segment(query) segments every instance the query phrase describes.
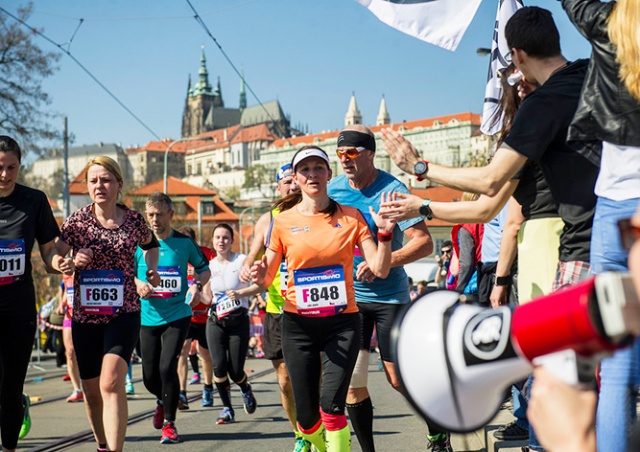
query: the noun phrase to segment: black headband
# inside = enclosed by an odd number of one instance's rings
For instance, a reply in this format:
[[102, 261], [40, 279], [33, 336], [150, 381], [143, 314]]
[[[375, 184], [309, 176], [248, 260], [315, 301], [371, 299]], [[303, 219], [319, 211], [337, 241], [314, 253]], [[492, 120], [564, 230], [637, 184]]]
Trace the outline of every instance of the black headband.
[[376, 143], [374, 137], [368, 134], [356, 131], [351, 130], [347, 130], [341, 132], [338, 137], [337, 143], [337, 147], [362, 147], [369, 150], [375, 152], [376, 148]]

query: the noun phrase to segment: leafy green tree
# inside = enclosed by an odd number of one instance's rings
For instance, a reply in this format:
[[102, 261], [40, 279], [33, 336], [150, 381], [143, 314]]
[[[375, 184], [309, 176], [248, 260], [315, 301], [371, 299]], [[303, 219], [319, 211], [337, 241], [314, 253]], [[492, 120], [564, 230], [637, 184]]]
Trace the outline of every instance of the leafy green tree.
[[[51, 140], [60, 137], [48, 122], [55, 115], [45, 109], [50, 103], [49, 95], [42, 90], [42, 81], [53, 74], [57, 69], [56, 63], [61, 56], [56, 53], [43, 51], [35, 42], [37, 34], [6, 14], [0, 13], [0, 130], [18, 141], [25, 152], [32, 151], [41, 152], [38, 144], [45, 140]], [[20, 20], [27, 22], [34, 6], [30, 3], [19, 8], [16, 15]]]

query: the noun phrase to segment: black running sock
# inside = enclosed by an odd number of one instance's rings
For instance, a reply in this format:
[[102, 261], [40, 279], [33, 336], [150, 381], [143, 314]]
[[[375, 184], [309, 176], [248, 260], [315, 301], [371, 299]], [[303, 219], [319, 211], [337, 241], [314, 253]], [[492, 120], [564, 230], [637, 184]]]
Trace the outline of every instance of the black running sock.
[[375, 450], [372, 428], [373, 428], [373, 406], [370, 397], [356, 404], [346, 404], [347, 410], [351, 423], [363, 452], [374, 452]]
[[204, 386], [205, 389], [209, 390], [213, 390], [213, 385], [211, 384], [207, 385], [206, 383]]
[[199, 362], [197, 353], [192, 355], [189, 355], [189, 359], [194, 373], [199, 373]]
[[229, 380], [225, 380], [225, 381], [221, 383], [215, 382], [215, 384], [217, 389], [223, 406], [230, 408], [232, 408], [231, 402], [230, 391], [230, 385]]
[[245, 394], [246, 394], [249, 389], [250, 391], [251, 387], [249, 383], [248, 384], [248, 379], [245, 377], [244, 381], [240, 383], [237, 383], [244, 395]]

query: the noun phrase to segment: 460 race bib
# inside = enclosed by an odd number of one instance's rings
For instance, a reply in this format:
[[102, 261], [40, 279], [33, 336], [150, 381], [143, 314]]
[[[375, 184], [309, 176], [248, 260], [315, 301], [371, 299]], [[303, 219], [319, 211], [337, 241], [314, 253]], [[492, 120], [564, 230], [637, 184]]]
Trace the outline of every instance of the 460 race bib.
[[159, 266], [157, 270], [161, 278], [160, 284], [155, 288], [149, 298], [172, 298], [180, 295], [182, 287], [181, 288], [182, 280], [182, 275], [179, 267]]

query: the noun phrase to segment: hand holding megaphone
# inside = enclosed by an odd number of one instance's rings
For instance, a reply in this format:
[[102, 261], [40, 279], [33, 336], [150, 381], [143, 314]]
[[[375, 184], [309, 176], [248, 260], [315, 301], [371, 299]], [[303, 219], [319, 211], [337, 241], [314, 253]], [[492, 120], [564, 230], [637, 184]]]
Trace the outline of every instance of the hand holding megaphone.
[[396, 324], [394, 334], [398, 372], [408, 399], [423, 417], [449, 431], [468, 432], [487, 424], [497, 413], [509, 385], [531, 374], [534, 359], [569, 349], [582, 356], [593, 356], [625, 346], [633, 335], [640, 333], [640, 305], [628, 274], [605, 273], [564, 290], [558, 291], [516, 308], [508, 307], [489, 309], [459, 303], [460, 293], [447, 291], [432, 292], [414, 302]]

